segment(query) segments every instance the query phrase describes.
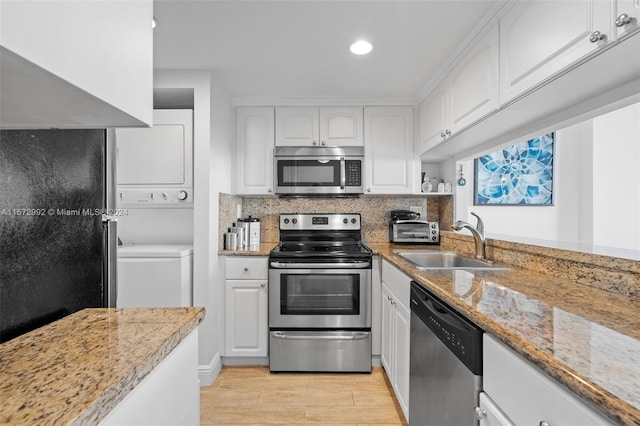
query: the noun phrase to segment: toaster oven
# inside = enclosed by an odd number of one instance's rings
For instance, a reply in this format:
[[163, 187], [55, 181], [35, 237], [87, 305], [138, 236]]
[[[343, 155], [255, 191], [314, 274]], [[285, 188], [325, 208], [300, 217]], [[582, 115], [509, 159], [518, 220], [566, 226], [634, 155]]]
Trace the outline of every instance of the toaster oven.
[[394, 210], [390, 212], [389, 231], [389, 237], [391, 242], [400, 243], [439, 244], [440, 240], [439, 230], [439, 226], [438, 222], [432, 222], [420, 220], [420, 214], [416, 212], [405, 210]]

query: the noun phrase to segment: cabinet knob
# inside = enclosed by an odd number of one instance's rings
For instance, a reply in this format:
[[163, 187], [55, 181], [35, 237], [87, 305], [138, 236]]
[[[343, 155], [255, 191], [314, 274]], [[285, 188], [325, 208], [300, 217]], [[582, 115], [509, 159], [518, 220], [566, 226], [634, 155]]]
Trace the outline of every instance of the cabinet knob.
[[244, 272], [248, 272], [249, 271], [248, 267], [244, 267]]
[[450, 136], [451, 135], [451, 131], [448, 129], [446, 129], [445, 132], [447, 136]]
[[367, 188], [367, 192], [371, 192], [371, 188]]
[[318, 144], [318, 141], [314, 140], [312, 143], [314, 146]]
[[442, 132], [441, 130], [440, 136], [443, 138], [447, 137], [446, 136], [446, 134], [444, 130]]
[[485, 418], [486, 416], [486, 411], [481, 408], [477, 406], [474, 409], [477, 420], [481, 420]]
[[553, 426], [552, 424], [547, 421], [544, 420], [539, 422], [539, 426]]
[[268, 192], [271, 193], [273, 192], [271, 188], [268, 188]]
[[321, 144], [323, 146], [327, 145], [326, 144], [326, 141], [322, 141]]
[[266, 283], [261, 283], [260, 286], [261, 288], [265, 288], [266, 287]]
[[615, 24], [618, 27], [622, 27], [626, 25], [631, 24], [635, 19], [634, 17], [630, 17], [627, 13], [623, 13], [616, 19]]
[[589, 38], [590, 42], [595, 43], [606, 40], [607, 36], [599, 31], [594, 31]]

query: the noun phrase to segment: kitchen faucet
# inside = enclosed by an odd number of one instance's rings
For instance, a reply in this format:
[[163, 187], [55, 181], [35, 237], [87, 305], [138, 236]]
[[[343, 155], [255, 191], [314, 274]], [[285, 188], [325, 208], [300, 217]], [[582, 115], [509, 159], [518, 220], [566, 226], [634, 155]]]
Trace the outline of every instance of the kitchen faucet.
[[474, 238], [475, 242], [475, 257], [482, 260], [486, 260], [485, 251], [485, 246], [484, 227], [483, 223], [481, 219], [478, 215], [473, 212], [470, 213], [477, 218], [477, 223], [475, 228], [467, 222], [459, 220], [454, 223], [452, 227], [454, 230], [458, 231], [464, 228], [468, 229], [472, 234]]

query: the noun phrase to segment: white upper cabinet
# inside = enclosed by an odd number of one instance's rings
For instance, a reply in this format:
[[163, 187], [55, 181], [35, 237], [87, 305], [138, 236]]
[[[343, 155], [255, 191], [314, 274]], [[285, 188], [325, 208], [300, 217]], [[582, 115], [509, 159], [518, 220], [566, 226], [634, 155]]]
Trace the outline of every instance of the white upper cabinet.
[[153, 14], [152, 0], [124, 1], [37, 1], [3, 0], [0, 4], [0, 127], [5, 128], [89, 128], [145, 126], [152, 125], [153, 95], [153, 37], [151, 25]]
[[320, 146], [361, 146], [364, 144], [363, 135], [363, 107], [332, 107], [330, 108], [320, 108]]
[[279, 146], [363, 146], [363, 107], [276, 107], [275, 144]]
[[541, 1], [519, 2], [500, 19], [500, 104], [504, 103], [517, 97], [610, 41], [612, 37], [611, 0], [573, 0], [571, 1]]
[[451, 136], [476, 122], [498, 108], [498, 52], [499, 41], [498, 26], [496, 25], [479, 40], [454, 69], [446, 80], [442, 82], [420, 106], [421, 136], [416, 152], [420, 154], [438, 145]]
[[416, 153], [420, 154], [436, 146], [444, 141], [452, 132], [449, 128], [448, 103], [448, 87], [443, 83], [435, 89], [425, 101], [420, 105], [421, 137], [421, 141], [416, 148]]
[[615, 3], [615, 9], [614, 22], [616, 29], [616, 36], [618, 39], [635, 32], [640, 29], [639, 21], [640, 19], [640, 1], [636, 0], [613, 0]]
[[364, 111], [365, 123], [365, 171], [366, 193], [377, 194], [409, 194], [419, 192], [419, 160], [413, 150], [413, 107], [366, 107]]
[[274, 107], [239, 107], [236, 111], [236, 140], [237, 144], [236, 159], [237, 170], [236, 189], [237, 194], [273, 194], [273, 160], [274, 138]]
[[464, 58], [460, 64], [454, 69], [449, 78], [449, 110], [451, 132], [457, 132], [497, 109], [498, 105], [498, 79], [499, 35], [497, 24], [480, 40]]

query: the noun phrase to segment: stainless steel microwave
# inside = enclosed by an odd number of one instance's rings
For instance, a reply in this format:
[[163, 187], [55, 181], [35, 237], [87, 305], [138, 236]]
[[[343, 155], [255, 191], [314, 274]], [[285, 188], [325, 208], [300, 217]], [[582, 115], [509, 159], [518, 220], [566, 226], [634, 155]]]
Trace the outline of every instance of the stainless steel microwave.
[[274, 183], [275, 193], [281, 195], [320, 195], [325, 194], [332, 195], [363, 194], [364, 147], [276, 147], [274, 151]]

